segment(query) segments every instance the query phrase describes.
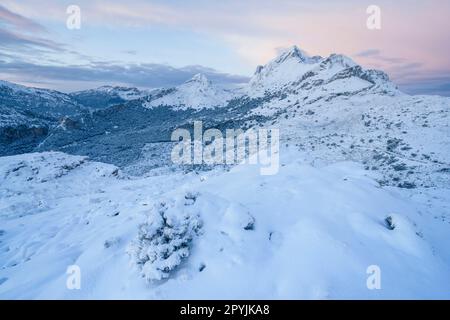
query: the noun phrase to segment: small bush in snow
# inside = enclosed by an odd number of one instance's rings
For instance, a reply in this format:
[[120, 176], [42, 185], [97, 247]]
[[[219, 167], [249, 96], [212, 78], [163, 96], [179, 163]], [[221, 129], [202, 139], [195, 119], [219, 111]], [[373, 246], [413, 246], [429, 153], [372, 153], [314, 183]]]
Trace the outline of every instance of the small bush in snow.
[[115, 246], [119, 244], [120, 242], [120, 238], [116, 237], [115, 237], [108, 239], [104, 241], [104, 248], [108, 249], [109, 248], [113, 246]]
[[385, 218], [386, 227], [390, 230], [394, 230], [396, 226], [393, 220], [393, 217], [391, 216], [389, 216]]
[[[129, 245], [128, 252], [136, 265], [140, 268], [142, 276], [148, 281], [162, 280], [169, 277], [172, 271], [176, 269], [189, 254], [192, 240], [199, 232], [201, 228], [201, 221], [199, 215], [185, 208], [192, 208], [192, 206], [185, 207], [184, 199], [180, 199], [179, 201], [163, 202], [157, 205], [152, 211], [148, 218], [147, 222], [143, 223], [139, 228], [137, 239]], [[192, 197], [187, 196], [193, 201]]]
[[247, 220], [244, 224], [244, 230], [254, 230], [255, 220], [255, 218], [251, 215], [248, 212], [247, 215]]

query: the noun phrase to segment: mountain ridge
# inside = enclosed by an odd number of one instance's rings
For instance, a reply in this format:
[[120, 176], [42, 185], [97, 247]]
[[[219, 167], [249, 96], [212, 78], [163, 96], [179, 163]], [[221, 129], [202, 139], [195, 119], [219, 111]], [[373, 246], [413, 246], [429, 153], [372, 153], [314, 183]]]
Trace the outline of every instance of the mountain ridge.
[[[169, 164], [170, 133], [178, 127], [190, 127], [194, 120], [203, 120], [205, 128], [239, 128], [276, 127], [280, 129], [282, 143], [294, 145], [311, 156], [310, 162], [331, 162], [337, 160], [356, 160], [365, 164], [366, 168], [382, 173], [381, 183], [405, 187], [442, 185], [450, 181], [446, 172], [450, 167], [448, 162], [450, 137], [445, 133], [449, 126], [450, 98], [435, 96], [411, 96], [401, 92], [383, 71], [362, 68], [349, 58], [334, 53], [327, 57], [309, 56], [295, 46], [281, 53], [264, 66], [259, 67], [247, 85], [233, 90], [223, 88], [211, 82], [203, 75], [198, 74], [179, 86], [155, 89], [148, 92], [133, 88], [105, 86], [88, 91], [83, 105], [71, 95], [65, 95], [71, 104], [83, 106], [83, 112], [45, 119], [43, 115], [27, 115], [18, 108], [3, 108], [2, 121], [5, 126], [3, 137], [10, 137], [0, 143], [0, 154], [58, 150], [69, 153], [89, 156], [95, 160], [133, 168], [133, 173], [140, 174], [153, 168]], [[20, 118], [22, 122], [15, 126], [14, 117]]]

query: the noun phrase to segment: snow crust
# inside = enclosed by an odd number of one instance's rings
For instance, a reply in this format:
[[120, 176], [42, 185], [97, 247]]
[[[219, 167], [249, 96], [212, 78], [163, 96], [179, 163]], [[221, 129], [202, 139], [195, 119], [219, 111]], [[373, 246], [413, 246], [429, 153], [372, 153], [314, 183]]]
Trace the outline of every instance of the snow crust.
[[[344, 162], [314, 168], [302, 160], [306, 156], [293, 148], [282, 150], [282, 165], [277, 176], [260, 176], [258, 167], [242, 164], [229, 171], [216, 170], [198, 175], [194, 173], [176, 173], [137, 178], [126, 177], [113, 166], [92, 162], [84, 158], [60, 153], [39, 153], [0, 158], [0, 280], [0, 299], [48, 298], [82, 299], [103, 298], [174, 299], [306, 298], [311, 299], [363, 298], [450, 298], [449, 244], [449, 191], [444, 189], [422, 189], [410, 190], [379, 186], [373, 175], [356, 163]], [[159, 206], [165, 201], [166, 226], [192, 226], [174, 233], [173, 240], [187, 241], [175, 255], [162, 255], [144, 268], [129, 253], [141, 235], [155, 234], [162, 224], [161, 215], [151, 207]], [[78, 265], [81, 269], [81, 290], [66, 289], [66, 270], [69, 265]], [[375, 264], [381, 268], [381, 290], [368, 290], [366, 268]], [[151, 254], [163, 253], [162, 243], [150, 240], [141, 247]], [[390, 215], [396, 227], [392, 230], [386, 226], [385, 220]]]
[[207, 79], [205, 75], [201, 74], [197, 74], [192, 78], [181, 85], [175, 88], [168, 94], [148, 102], [144, 103], [144, 107], [150, 108], [160, 106], [172, 106], [178, 110], [182, 110], [191, 109], [198, 110], [206, 108], [212, 108], [225, 106], [229, 100], [233, 97], [233, 93], [217, 86]]

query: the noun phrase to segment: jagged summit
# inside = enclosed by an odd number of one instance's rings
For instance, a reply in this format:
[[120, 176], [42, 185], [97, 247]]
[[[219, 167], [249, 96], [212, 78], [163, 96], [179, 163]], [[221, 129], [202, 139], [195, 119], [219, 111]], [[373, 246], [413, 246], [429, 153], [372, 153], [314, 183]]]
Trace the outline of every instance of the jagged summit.
[[357, 65], [352, 59], [344, 55], [340, 54], [333, 53], [328, 57], [327, 58], [322, 60], [321, 63], [321, 67], [326, 68], [335, 67], [335, 66], [343, 68], [348, 68], [353, 67]]
[[302, 50], [295, 46], [293, 46], [283, 51], [279, 55], [263, 66], [258, 66], [254, 75], [251, 79], [249, 85], [249, 95], [258, 95], [270, 90], [277, 90], [289, 83], [294, 81], [313, 68], [318, 61], [318, 57], [310, 57]]
[[303, 63], [310, 64], [319, 62], [324, 59], [320, 56], [311, 56], [305, 51], [301, 49], [298, 46], [294, 45], [281, 51], [275, 58], [271, 60], [268, 64], [281, 64], [289, 60], [293, 60], [299, 63]]
[[296, 45], [294, 45], [290, 47], [280, 51], [280, 52], [277, 57], [272, 60], [279, 63], [280, 63], [290, 58], [298, 59], [299, 61], [308, 63], [309, 62], [314, 62], [323, 57], [319, 56], [311, 56], [304, 50], [300, 48]]
[[304, 51], [300, 49], [295, 45], [289, 48], [282, 51], [274, 60], [277, 63], [281, 63], [291, 58], [297, 59], [303, 62], [307, 61], [309, 57]]
[[205, 92], [212, 89], [214, 90], [216, 86], [216, 85], [211, 82], [204, 74], [200, 73], [199, 73], [197, 74], [196, 74], [190, 79], [184, 82], [184, 83], [177, 87], [177, 90], [185, 90], [194, 91]]
[[283, 50], [273, 59], [266, 65], [258, 65], [255, 72], [255, 75], [259, 74], [265, 69], [272, 69], [279, 65], [285, 63], [290, 61], [288, 60], [293, 60], [296, 62], [303, 63], [310, 62], [310, 57], [304, 51], [300, 49], [295, 45], [291, 47]]
[[[388, 77], [385, 73], [375, 70], [366, 70], [357, 64], [350, 58], [341, 54], [332, 54], [328, 57], [324, 58], [319, 56], [310, 56], [296, 46], [292, 46], [282, 52], [276, 57], [263, 66], [258, 66], [255, 73], [249, 83], [247, 90], [248, 96], [262, 96], [270, 92], [274, 93], [282, 91], [297, 92], [315, 90], [337, 93], [357, 92], [366, 88], [376, 88], [382, 91], [388, 91], [392, 92], [396, 91], [395, 85], [390, 82]], [[315, 92], [319, 95], [323, 93]]]
[[201, 73], [197, 73], [199, 74], [196, 74], [190, 79], [185, 82], [186, 83], [196, 83], [201, 84], [206, 86], [212, 84], [210, 80], [203, 74]]

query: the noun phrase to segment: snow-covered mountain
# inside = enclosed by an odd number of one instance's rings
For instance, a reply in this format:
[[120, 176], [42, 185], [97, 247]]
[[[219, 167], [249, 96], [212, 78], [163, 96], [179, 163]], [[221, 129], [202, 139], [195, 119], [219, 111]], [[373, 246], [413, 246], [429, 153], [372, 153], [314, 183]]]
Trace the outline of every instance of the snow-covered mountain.
[[171, 88], [155, 97], [151, 97], [149, 101], [144, 103], [144, 107], [149, 108], [160, 106], [169, 106], [176, 109], [181, 110], [191, 109], [196, 110], [226, 106], [235, 94], [229, 90], [220, 87], [214, 84], [202, 74], [196, 74], [189, 80], [177, 87]]
[[143, 90], [136, 88], [132, 87], [114, 86], [103, 86], [98, 88], [74, 92], [69, 94], [71, 97], [80, 103], [91, 108], [98, 109], [105, 108], [124, 103], [128, 101], [142, 98], [150, 94], [153, 90]]
[[279, 90], [287, 85], [299, 80], [304, 74], [317, 67], [322, 58], [318, 56], [310, 57], [304, 52], [300, 50], [297, 46], [294, 46], [283, 52], [277, 57], [264, 66], [258, 66], [255, 73], [249, 82], [248, 95], [262, 94], [267, 91], [272, 92]]
[[311, 95], [315, 97], [326, 94], [339, 94], [378, 89], [395, 93], [396, 89], [385, 73], [375, 70], [365, 70], [349, 58], [342, 55], [333, 54], [326, 58], [318, 56], [310, 57], [296, 46], [294, 46], [283, 52], [277, 57], [264, 66], [258, 66], [256, 71], [249, 83], [247, 90], [248, 96], [259, 96], [272, 93], [287, 93], [292, 92], [303, 97]]
[[71, 117], [79, 117], [89, 110], [68, 95], [57, 91], [37, 88], [33, 88], [15, 84], [5, 81], [0, 81], [0, 154], [16, 154], [30, 151], [48, 135], [52, 127], [58, 126], [62, 123], [68, 124]]

